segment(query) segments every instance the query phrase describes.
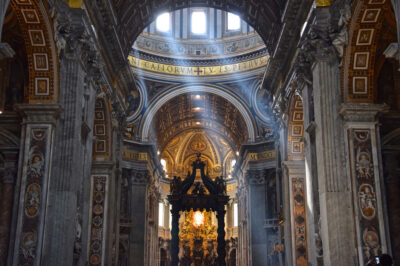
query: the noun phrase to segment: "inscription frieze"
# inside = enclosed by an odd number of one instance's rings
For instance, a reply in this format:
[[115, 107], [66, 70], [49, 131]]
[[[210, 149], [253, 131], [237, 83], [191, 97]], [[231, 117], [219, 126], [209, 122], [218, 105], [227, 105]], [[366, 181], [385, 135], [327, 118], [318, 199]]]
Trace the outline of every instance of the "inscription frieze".
[[227, 64], [212, 66], [184, 66], [168, 64], [153, 62], [146, 60], [139, 59], [133, 56], [129, 56], [128, 59], [131, 66], [135, 68], [163, 74], [183, 76], [214, 76], [230, 74], [244, 72], [256, 69], [261, 67], [265, 67], [268, 63], [269, 55], [262, 57], [238, 63], [232, 64]]

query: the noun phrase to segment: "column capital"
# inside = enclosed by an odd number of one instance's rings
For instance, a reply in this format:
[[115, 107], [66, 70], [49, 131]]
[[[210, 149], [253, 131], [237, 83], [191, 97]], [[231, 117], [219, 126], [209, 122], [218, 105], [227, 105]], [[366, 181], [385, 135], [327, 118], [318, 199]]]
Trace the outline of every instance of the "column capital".
[[289, 174], [305, 174], [305, 164], [304, 160], [297, 160], [295, 161], [286, 161], [282, 162], [282, 163], [289, 172]]
[[128, 179], [130, 179], [130, 183], [133, 185], [145, 185], [148, 183], [150, 176], [149, 172], [147, 170], [141, 171], [130, 170], [130, 175], [129, 173]]
[[346, 122], [377, 122], [377, 117], [381, 114], [389, 111], [389, 106], [385, 104], [380, 104], [360, 103], [346, 103], [341, 105], [339, 113], [343, 118]]
[[264, 173], [263, 169], [259, 169], [261, 170], [248, 170], [245, 175], [247, 180], [248, 180], [248, 184], [253, 185], [258, 185], [265, 184], [266, 175]]
[[55, 123], [55, 121], [58, 117], [62, 110], [61, 105], [57, 104], [19, 104], [15, 106], [16, 111], [23, 117], [23, 123], [37, 124], [42, 123]]

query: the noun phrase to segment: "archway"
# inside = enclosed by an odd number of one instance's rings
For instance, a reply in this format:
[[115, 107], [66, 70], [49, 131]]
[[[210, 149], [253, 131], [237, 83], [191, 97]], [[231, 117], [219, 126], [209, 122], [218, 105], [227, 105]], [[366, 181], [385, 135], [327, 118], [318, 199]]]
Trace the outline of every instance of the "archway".
[[197, 85], [190, 85], [176, 88], [172, 91], [169, 91], [165, 93], [152, 103], [149, 109], [145, 112], [140, 132], [140, 134], [142, 141], [148, 141], [150, 131], [150, 127], [154, 117], [158, 110], [167, 102], [175, 97], [183, 94], [200, 92], [198, 93], [208, 93], [217, 95], [225, 99], [236, 107], [240, 113], [244, 120], [246, 125], [249, 141], [252, 142], [255, 140], [255, 128], [254, 124], [250, 111], [246, 108], [244, 104], [239, 101], [235, 96], [221, 89], [216, 87]]
[[[138, 25], [135, 27], [120, 27], [118, 30], [118, 35], [127, 37], [121, 38], [123, 41], [122, 45], [125, 55], [129, 52], [134, 41], [148, 24], [149, 25], [160, 13], [190, 7], [209, 7], [223, 10], [239, 14], [244, 20], [258, 31], [269, 48], [271, 48], [276, 43], [278, 36], [277, 34], [281, 27], [278, 14], [282, 14], [286, 1], [269, 0], [265, 1], [239, 1], [235, 2], [221, 1], [216, 2], [212, 1], [201, 1], [159, 2], [147, 2], [141, 3], [126, 1], [118, 1], [116, 0], [111, 3], [117, 12], [117, 17], [120, 25]], [[258, 21], [266, 22], [261, 24]]]

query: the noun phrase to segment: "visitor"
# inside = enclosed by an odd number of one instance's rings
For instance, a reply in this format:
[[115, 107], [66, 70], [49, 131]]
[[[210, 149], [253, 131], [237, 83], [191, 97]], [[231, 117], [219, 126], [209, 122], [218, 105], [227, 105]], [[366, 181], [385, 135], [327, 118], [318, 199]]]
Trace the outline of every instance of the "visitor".
[[393, 261], [390, 255], [386, 254], [382, 254], [382, 255], [372, 258], [366, 265], [366, 266], [379, 265], [387, 266], [391, 266], [393, 265]]

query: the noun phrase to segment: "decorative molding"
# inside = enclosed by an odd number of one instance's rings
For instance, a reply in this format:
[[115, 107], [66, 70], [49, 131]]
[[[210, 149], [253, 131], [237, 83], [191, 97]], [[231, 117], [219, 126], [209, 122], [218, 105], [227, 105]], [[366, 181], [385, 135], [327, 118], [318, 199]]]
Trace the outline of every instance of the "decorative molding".
[[58, 60], [55, 48], [53, 33], [49, 20], [48, 11], [42, 2], [32, 1], [25, 1], [13, 0], [9, 3], [15, 12], [22, 31], [26, 33], [23, 35], [27, 52], [29, 76], [29, 88], [28, 95], [29, 103], [54, 103], [58, 102]]
[[25, 166], [21, 175], [21, 186], [20, 201], [22, 205], [19, 209], [17, 228], [17, 234], [14, 252], [14, 261], [16, 265], [41, 265], [41, 258], [43, 235], [43, 229], [44, 225], [43, 221], [47, 202], [48, 178], [50, 168], [49, 164], [50, 156], [50, 148], [52, 141], [52, 126], [47, 124], [27, 124], [26, 129], [26, 135], [25, 148], [26, 152], [24, 162]]
[[308, 259], [307, 230], [305, 194], [305, 183], [304, 178], [298, 177], [290, 177], [291, 182], [291, 196], [292, 218], [292, 227], [293, 249], [294, 253], [293, 255], [294, 265], [299, 266], [303, 266], [308, 265]]
[[105, 249], [107, 221], [108, 197], [108, 189], [109, 175], [91, 175], [91, 193], [92, 197], [91, 202], [90, 232], [89, 251], [89, 265], [105, 265]]
[[264, 43], [260, 36], [255, 32], [241, 35], [232, 37], [212, 40], [200, 40], [191, 38], [187, 40], [183, 39], [178, 39], [176, 38], [171, 41], [168, 37], [159, 36], [152, 34], [142, 33], [136, 40], [133, 47], [133, 53], [143, 52], [147, 53], [158, 54], [163, 56], [175, 58], [180, 57], [189, 59], [204, 58], [214, 59], [223, 57], [238, 56], [245, 54], [251, 53], [258, 50], [265, 49]]
[[372, 103], [375, 99], [376, 75], [376, 50], [378, 46], [378, 41], [381, 35], [384, 18], [391, 10], [391, 1], [384, 0], [376, 1], [364, 1], [358, 0], [353, 3], [353, 8], [351, 14], [351, 20], [348, 28], [349, 44], [344, 50], [342, 73], [342, 84], [343, 98], [344, 102]]
[[274, 150], [269, 150], [271, 151], [267, 151], [258, 153], [249, 153], [247, 156], [249, 162], [259, 161], [270, 160], [275, 159], [276, 155], [276, 151]]
[[361, 265], [366, 263], [371, 259], [380, 254], [386, 252], [386, 239], [384, 225], [383, 212], [381, 198], [381, 186], [377, 164], [376, 136], [374, 125], [369, 125], [364, 123], [364, 125], [359, 124], [350, 126], [347, 130], [347, 135], [349, 147], [349, 165], [350, 169], [354, 204], [355, 209], [354, 211], [356, 219], [354, 218], [357, 235], [357, 240], [359, 248], [358, 251], [359, 264]]
[[108, 111], [107, 104], [106, 100], [102, 98], [97, 98], [95, 104], [94, 130], [93, 135], [96, 138], [93, 142], [93, 160], [106, 160], [110, 159], [111, 155], [111, 138], [112, 138], [110, 126], [110, 115]]

